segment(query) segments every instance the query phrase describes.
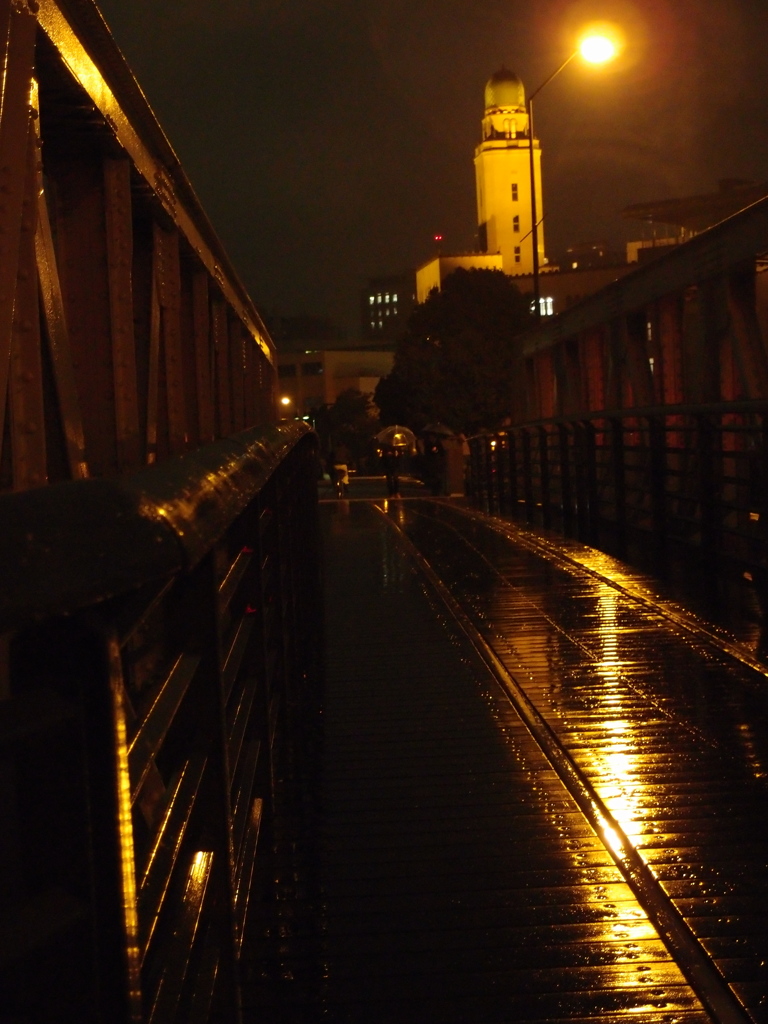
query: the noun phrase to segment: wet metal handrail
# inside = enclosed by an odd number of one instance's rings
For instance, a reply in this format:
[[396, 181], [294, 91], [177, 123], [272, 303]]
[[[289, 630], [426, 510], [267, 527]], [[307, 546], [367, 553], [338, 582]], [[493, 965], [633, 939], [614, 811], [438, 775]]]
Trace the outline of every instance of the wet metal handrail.
[[127, 477], [66, 482], [14, 495], [0, 495], [0, 564], [3, 568], [3, 588], [0, 594], [0, 630], [31, 617], [67, 613], [154, 580], [193, 568], [276, 470], [289, 451], [310, 432], [303, 423], [297, 422], [253, 429], [186, 454], [177, 459]]
[[[68, 1018], [138, 1024], [216, 1020], [239, 1024], [244, 975], [260, 979], [256, 994], [272, 1004], [283, 975], [279, 951], [263, 935], [285, 936], [281, 915], [291, 913], [282, 876], [297, 878], [303, 869], [290, 859], [308, 844], [301, 809], [311, 804], [318, 701], [319, 609], [315, 436], [302, 424], [291, 423], [245, 432], [125, 479], [77, 481], [0, 498], [0, 557], [5, 585], [0, 608], [0, 760], [8, 784], [2, 809], [6, 878], [0, 923], [25, 940], [0, 946], [0, 972], [11, 981], [4, 1008], [20, 1017], [54, 1022], [65, 1006]], [[304, 905], [312, 884], [302, 876]], [[259, 939], [259, 962], [248, 936]]]
[[628, 409], [541, 420], [471, 439], [471, 485], [477, 501], [485, 509], [519, 516], [532, 524], [554, 529], [624, 557], [637, 541], [664, 560], [674, 544], [714, 563], [724, 560], [744, 571], [763, 574], [768, 568], [768, 550], [765, 524], [768, 519], [768, 402], [756, 400]]

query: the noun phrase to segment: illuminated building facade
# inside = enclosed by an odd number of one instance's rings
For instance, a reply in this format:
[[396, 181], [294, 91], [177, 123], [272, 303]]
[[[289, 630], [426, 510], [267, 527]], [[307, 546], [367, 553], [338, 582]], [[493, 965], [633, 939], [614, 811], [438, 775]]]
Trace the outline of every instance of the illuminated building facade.
[[362, 336], [367, 339], [379, 342], [395, 342], [404, 329], [415, 302], [415, 279], [413, 271], [402, 274], [370, 279], [361, 296], [361, 322]]
[[[523, 294], [533, 292], [533, 252], [529, 124], [523, 84], [515, 73], [503, 68], [489, 79], [485, 87], [485, 108], [482, 123], [482, 139], [475, 152], [479, 252], [449, 254], [439, 253], [416, 270], [416, 300], [424, 303], [432, 290], [440, 290], [444, 278], [458, 268], [500, 270], [512, 277]], [[533, 143], [540, 277], [540, 312], [542, 316], [555, 315], [622, 276], [630, 269], [618, 255], [587, 245], [589, 258], [576, 255], [564, 271], [548, 264], [544, 249], [541, 149], [537, 139]]]
[[[502, 270], [509, 275], [529, 274], [533, 273], [532, 197], [531, 192], [529, 119], [526, 109], [524, 86], [517, 75], [503, 68], [490, 78], [485, 87], [485, 110], [482, 122], [482, 140], [475, 153], [479, 247], [482, 252], [501, 255]], [[541, 182], [541, 150], [538, 140], [533, 139], [533, 149], [537, 220], [542, 221], [544, 215]], [[538, 234], [539, 266], [546, 265], [543, 224], [539, 224]]]

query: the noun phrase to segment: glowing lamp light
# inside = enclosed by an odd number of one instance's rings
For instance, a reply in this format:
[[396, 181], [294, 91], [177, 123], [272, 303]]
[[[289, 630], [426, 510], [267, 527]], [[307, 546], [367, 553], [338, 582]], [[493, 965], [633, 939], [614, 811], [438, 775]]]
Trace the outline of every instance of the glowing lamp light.
[[286, 396], [283, 396], [280, 400], [281, 404], [286, 407], [290, 405], [291, 401], [290, 397]]
[[441, 234], [437, 234], [433, 237], [435, 242], [440, 242], [443, 240], [443, 236]]
[[617, 52], [617, 46], [608, 36], [600, 34], [589, 34], [582, 39], [579, 45], [579, 51], [582, 57], [590, 63], [597, 64], [606, 63], [615, 57]]

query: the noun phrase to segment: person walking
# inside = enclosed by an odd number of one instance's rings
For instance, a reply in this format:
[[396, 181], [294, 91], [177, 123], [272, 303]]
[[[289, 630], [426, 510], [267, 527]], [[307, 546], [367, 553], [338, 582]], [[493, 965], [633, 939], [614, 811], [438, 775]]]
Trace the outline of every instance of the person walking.
[[400, 462], [402, 457], [401, 453], [396, 447], [389, 445], [385, 445], [382, 449], [382, 454], [381, 456], [384, 467], [387, 485], [388, 497], [400, 497], [399, 488], [399, 480]]

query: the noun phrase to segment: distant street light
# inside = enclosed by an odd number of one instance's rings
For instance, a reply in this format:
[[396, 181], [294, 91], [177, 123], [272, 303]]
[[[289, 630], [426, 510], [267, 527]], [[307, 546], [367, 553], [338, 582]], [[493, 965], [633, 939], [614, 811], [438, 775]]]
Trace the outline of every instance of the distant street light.
[[537, 319], [541, 317], [540, 296], [540, 275], [538, 241], [538, 216], [536, 202], [536, 190], [534, 156], [533, 99], [579, 55], [591, 64], [603, 64], [613, 59], [617, 54], [619, 46], [604, 30], [586, 32], [577, 47], [557, 69], [551, 74], [528, 96], [527, 103], [529, 142], [529, 157], [532, 225], [534, 314]]

